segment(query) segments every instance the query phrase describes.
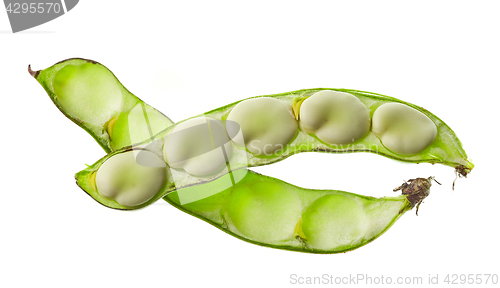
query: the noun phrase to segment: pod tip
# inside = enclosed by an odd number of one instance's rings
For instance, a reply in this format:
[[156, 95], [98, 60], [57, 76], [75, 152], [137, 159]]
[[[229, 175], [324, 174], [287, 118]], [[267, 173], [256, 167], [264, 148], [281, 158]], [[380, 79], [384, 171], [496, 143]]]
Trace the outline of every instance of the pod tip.
[[418, 211], [419, 207], [422, 202], [430, 193], [430, 188], [432, 184], [432, 181], [434, 181], [440, 185], [442, 185], [434, 178], [436, 177], [432, 176], [427, 178], [421, 178], [411, 179], [405, 182], [400, 186], [392, 190], [395, 192], [401, 190], [402, 194], [407, 196], [407, 200], [411, 203], [413, 209], [416, 205], [416, 213], [418, 217]]
[[40, 72], [41, 71], [34, 71], [31, 69], [31, 65], [29, 63], [28, 67], [28, 71], [31, 76], [35, 78], [37, 77]]
[[468, 172], [469, 174], [474, 166], [471, 162], [468, 162], [468, 167], [466, 167], [463, 165], [461, 165], [455, 168], [455, 174], [456, 176], [454, 181], [453, 182], [452, 186], [452, 190], [454, 190], [455, 183], [458, 178], [463, 178], [461, 177], [467, 178]]

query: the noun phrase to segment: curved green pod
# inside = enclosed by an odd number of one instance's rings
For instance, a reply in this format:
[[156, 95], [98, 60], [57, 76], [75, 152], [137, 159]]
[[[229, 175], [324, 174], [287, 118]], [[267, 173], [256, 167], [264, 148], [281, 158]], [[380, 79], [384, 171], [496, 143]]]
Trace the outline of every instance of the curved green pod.
[[[464, 177], [473, 167], [454, 132], [436, 116], [421, 107], [389, 97], [371, 93], [344, 89], [309, 89], [280, 94], [256, 97], [237, 102], [188, 119], [170, 126], [150, 140], [111, 153], [87, 168], [76, 174], [77, 183], [81, 187], [98, 202], [112, 208], [129, 210], [144, 207], [175, 190], [212, 181], [232, 171], [244, 168], [271, 164], [284, 159], [296, 153], [314, 151], [336, 153], [369, 152], [378, 154], [401, 161], [419, 163], [440, 163], [453, 167]], [[94, 175], [103, 163], [122, 153], [145, 149], [165, 160], [167, 176], [161, 190], [147, 202], [131, 206], [122, 205], [113, 199], [102, 197], [92, 183]], [[347, 94], [349, 99], [355, 98], [356, 107], [365, 107], [370, 126], [359, 122], [368, 128], [361, 128], [357, 130], [369, 129], [351, 143], [337, 144], [327, 144], [303, 128], [307, 123], [301, 122], [301, 111], [309, 98], [322, 91]], [[217, 144], [213, 151], [203, 150], [205, 158], [193, 152], [199, 143], [215, 144], [214, 140], [223, 142], [230, 138], [230, 148]], [[236, 139], [249, 130], [248, 136], [268, 141], [266, 145], [256, 146], [251, 150], [245, 140]], [[249, 108], [241, 109], [237, 117], [230, 116], [243, 103], [249, 103], [261, 99], [267, 99], [263, 106], [255, 108], [248, 104]], [[351, 114], [332, 117], [332, 122], [318, 121], [334, 127], [343, 123], [345, 116], [350, 121]], [[259, 153], [261, 147], [271, 147], [269, 143], [282, 148], [265, 155]], [[396, 153], [387, 148], [388, 145], [405, 153], [420, 149], [419, 153], [406, 155]], [[239, 132], [230, 131], [231, 122], [241, 123]], [[226, 126], [229, 136], [220, 136], [222, 127], [218, 122]], [[182, 159], [172, 164], [172, 155], [182, 155]], [[281, 115], [288, 118], [275, 120], [272, 115]], [[345, 138], [351, 130], [339, 134], [339, 138]], [[201, 172], [191, 167], [209, 167]], [[214, 154], [219, 155], [223, 161], [215, 161]], [[289, 109], [289, 114], [273, 111]], [[346, 100], [341, 99], [338, 103], [352, 103]], [[272, 111], [266, 111], [266, 107], [272, 107]], [[252, 122], [243, 122], [248, 118]], [[417, 135], [410, 134], [417, 130]], [[381, 116], [377, 114], [382, 108]], [[201, 126], [200, 121], [206, 123]], [[353, 105], [347, 104], [351, 109]]]
[[192, 189], [206, 185], [218, 185], [214, 182], [227, 180], [228, 174], [208, 184], [181, 189], [169, 194], [169, 199], [181, 210], [207, 222], [227, 233], [250, 243], [274, 248], [311, 253], [336, 253], [350, 251], [365, 245], [377, 238], [390, 228], [405, 212], [410, 210], [428, 195], [433, 177], [413, 179], [402, 185], [403, 194], [395, 197], [374, 198], [336, 190], [318, 190], [301, 188], [251, 171], [239, 170], [229, 174], [245, 173], [242, 180], [233, 186], [214, 195], [183, 205], [180, 200], [183, 196], [204, 193], [203, 189]]
[[30, 65], [27, 70], [43, 87], [53, 102], [64, 115], [89, 133], [107, 153], [144, 140], [161, 131], [173, 123], [168, 117], [142, 101], [130, 92], [122, 85], [111, 71], [101, 64], [95, 61], [78, 58], [73, 58], [59, 62], [48, 68], [38, 71], [32, 71]]
[[[335, 253], [353, 250], [370, 242], [382, 234], [405, 212], [409, 210], [429, 194], [430, 180], [421, 178], [400, 187], [406, 196], [388, 197], [377, 199], [340, 191], [303, 189], [273, 178], [261, 175], [245, 169], [241, 169], [225, 175], [214, 181], [201, 185], [184, 188], [166, 195], [164, 199], [180, 210], [195, 216], [242, 240], [263, 246], [312, 253]], [[112, 139], [118, 143], [126, 143], [119, 138], [128, 137], [126, 133], [118, 133]], [[158, 168], [145, 168], [142, 178], [161, 172], [151, 172]], [[161, 122], [150, 122], [147, 127], [152, 130], [161, 128]], [[95, 174], [91, 174], [92, 181], [82, 183], [84, 185], [96, 183]], [[142, 172], [125, 170], [119, 173], [140, 173]], [[131, 125], [134, 121], [126, 121], [124, 127]], [[122, 147], [109, 146], [109, 150]], [[118, 167], [123, 169], [123, 164]], [[67, 111], [62, 112], [67, 115]]]

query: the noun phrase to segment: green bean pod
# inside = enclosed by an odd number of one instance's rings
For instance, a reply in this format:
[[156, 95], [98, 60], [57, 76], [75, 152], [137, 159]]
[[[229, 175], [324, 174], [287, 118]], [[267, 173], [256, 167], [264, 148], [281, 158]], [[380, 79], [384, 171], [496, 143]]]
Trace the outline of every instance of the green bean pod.
[[[169, 203], [181, 210], [203, 220], [236, 237], [251, 243], [275, 248], [314, 253], [335, 253], [353, 250], [370, 242], [382, 234], [405, 212], [409, 210], [429, 194], [430, 180], [420, 178], [400, 187], [404, 195], [396, 197], [373, 198], [340, 191], [303, 189], [273, 178], [261, 175], [241, 168], [203, 185], [188, 187], [168, 194], [163, 198]], [[130, 142], [130, 136], [125, 133], [117, 133], [107, 142], [101, 142], [107, 145], [105, 151], [122, 148], [109, 143], [128, 143], [120, 138], [125, 138]], [[148, 123], [148, 130], [162, 129], [162, 121]], [[149, 117], [149, 113], [144, 113], [142, 119], [134, 116], [135, 121], [142, 122]], [[86, 121], [76, 122], [81, 126], [91, 121], [90, 116], [83, 115]], [[98, 103], [93, 109], [104, 111], [110, 110]], [[123, 131], [128, 131], [127, 126], [138, 127], [130, 121], [126, 121]], [[65, 115], [72, 120], [71, 113], [58, 106]], [[100, 139], [90, 129], [86, 129], [96, 139]], [[87, 83], [84, 89], [89, 90], [93, 83]], [[84, 182], [83, 185], [95, 183], [95, 181]], [[143, 135], [145, 140], [149, 137]], [[74, 63], [73, 59], [68, 63]]]

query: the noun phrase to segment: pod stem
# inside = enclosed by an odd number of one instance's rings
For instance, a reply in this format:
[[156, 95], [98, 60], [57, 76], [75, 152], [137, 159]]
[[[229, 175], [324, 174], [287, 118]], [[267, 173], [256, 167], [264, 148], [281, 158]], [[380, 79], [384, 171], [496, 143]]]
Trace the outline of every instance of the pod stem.
[[458, 178], [463, 178], [461, 177], [467, 178], [468, 173], [470, 172], [472, 168], [468, 168], [463, 165], [461, 165], [455, 168], [455, 173], [456, 177], [453, 182], [452, 189], [453, 191], [454, 189], [455, 183]]
[[31, 68], [31, 65], [28, 66], [28, 71], [31, 76], [35, 78], [39, 75], [40, 71], [41, 70], [35, 71], [34, 72]]
[[418, 211], [419, 207], [422, 202], [430, 193], [430, 188], [432, 184], [432, 180], [441, 185], [435, 178], [436, 177], [432, 176], [427, 178], [421, 178], [411, 179], [405, 182], [400, 186], [392, 190], [395, 192], [401, 190], [403, 195], [407, 195], [407, 199], [411, 204], [413, 209], [416, 205], [416, 214], [418, 217]]

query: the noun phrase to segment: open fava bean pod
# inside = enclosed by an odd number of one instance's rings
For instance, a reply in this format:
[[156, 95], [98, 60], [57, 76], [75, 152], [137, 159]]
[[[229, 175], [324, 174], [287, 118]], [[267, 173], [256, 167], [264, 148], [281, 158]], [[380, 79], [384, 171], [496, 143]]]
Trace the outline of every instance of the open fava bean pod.
[[[241, 169], [234, 172], [230, 172], [214, 181], [202, 185], [185, 188], [168, 194], [163, 198], [176, 207], [205, 221], [240, 239], [260, 245], [283, 249], [315, 253], [333, 253], [347, 251], [357, 248], [371, 241], [383, 233], [405, 212], [421, 202], [429, 193], [431, 178], [426, 179], [420, 178], [412, 180], [398, 188], [403, 190], [403, 195], [396, 197], [373, 198], [340, 191], [328, 190], [309, 190], [294, 186], [274, 178], [264, 176], [245, 169]], [[130, 143], [130, 139], [141, 140], [149, 138], [147, 133], [142, 133], [142, 129], [153, 131], [163, 128], [171, 123], [167, 117], [148, 106], [127, 91], [124, 96], [135, 100], [134, 106], [141, 107], [142, 113], [132, 113], [128, 111], [128, 119], [122, 119], [121, 133], [114, 133], [108, 122], [103, 123], [103, 130], [96, 134], [86, 125], [93, 122], [92, 116], [98, 114], [113, 115], [117, 100], [96, 102], [80, 113], [77, 122], [71, 112], [57, 102], [57, 95], [49, 93], [54, 102], [66, 116], [89, 132], [107, 152], [121, 148], [119, 143]], [[94, 97], [101, 98], [106, 96], [88, 74], [91, 65], [83, 69], [86, 78], [73, 74], [79, 81], [69, 79], [65, 84], [65, 90], [75, 89], [75, 85], [90, 98]], [[95, 62], [81, 59], [71, 59], [56, 65], [66, 64], [75, 66], [91, 64], [97, 68], [97, 73], [112, 75], [105, 67]], [[66, 97], [82, 97], [80, 93], [69, 93]], [[31, 74], [36, 77], [41, 74], [30, 70]], [[67, 103], [76, 100], [67, 98]], [[142, 173], [141, 168], [133, 173]], [[127, 117], [125, 113], [121, 112], [121, 117]], [[160, 173], [152, 178], [162, 177]], [[158, 121], [148, 121], [151, 117]], [[103, 137], [107, 131], [109, 138]], [[150, 177], [147, 172], [142, 177]], [[121, 201], [131, 201], [125, 197]], [[124, 156], [122, 162], [128, 163]], [[130, 172], [125, 169], [124, 173]]]
[[[343, 89], [309, 89], [273, 95], [261, 96], [243, 100], [169, 126], [170, 122], [160, 113], [145, 104], [125, 89], [108, 69], [94, 62], [80, 59], [72, 59], [38, 72], [30, 71], [46, 90], [59, 108], [76, 123], [88, 120], [80, 125], [90, 131], [103, 147], [124, 147], [109, 154], [76, 175], [78, 185], [101, 204], [113, 208], [130, 210], [144, 207], [178, 189], [210, 182], [230, 172], [243, 168], [271, 164], [297, 153], [312, 151], [339, 153], [370, 152], [402, 161], [420, 163], [441, 163], [455, 168], [464, 177], [473, 167], [454, 132], [436, 116], [422, 108], [394, 98], [372, 93]], [[138, 135], [137, 139], [151, 138], [138, 144], [126, 147], [124, 143], [114, 144], [113, 138], [119, 134]], [[134, 120], [134, 114], [138, 119], [145, 116], [146, 125], [138, 125]], [[154, 136], [153, 127], [167, 127]], [[135, 132], [127, 122], [139, 127]], [[91, 81], [94, 85], [89, 87], [82, 84]], [[94, 115], [86, 115], [86, 111], [93, 111]], [[161, 124], [152, 126], [151, 122], [157, 121]]]

